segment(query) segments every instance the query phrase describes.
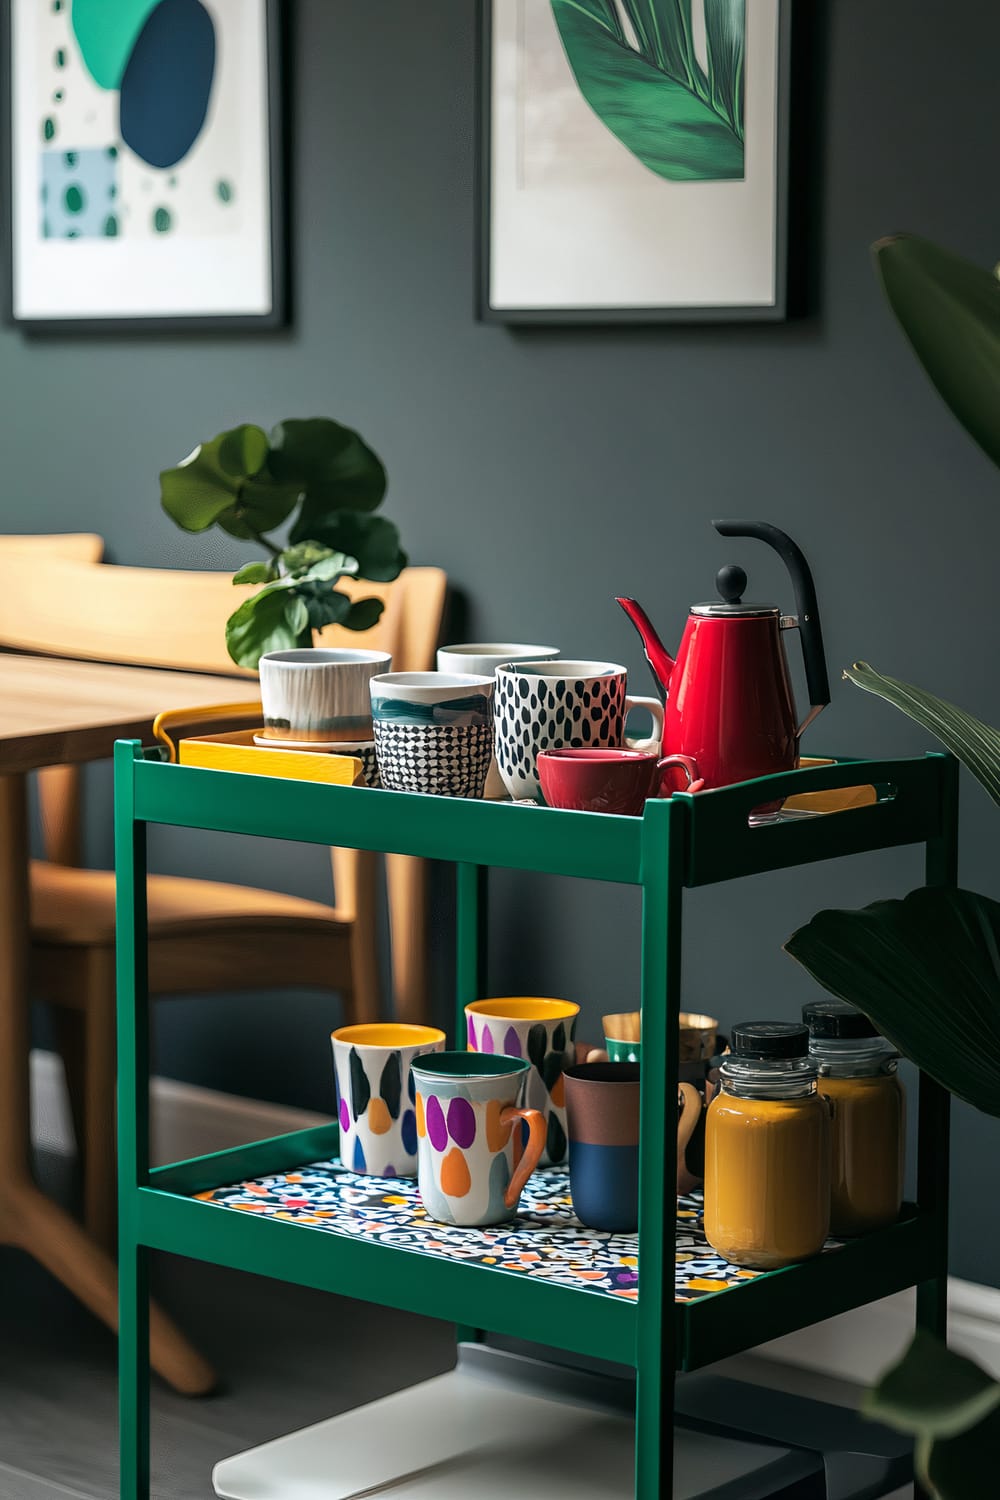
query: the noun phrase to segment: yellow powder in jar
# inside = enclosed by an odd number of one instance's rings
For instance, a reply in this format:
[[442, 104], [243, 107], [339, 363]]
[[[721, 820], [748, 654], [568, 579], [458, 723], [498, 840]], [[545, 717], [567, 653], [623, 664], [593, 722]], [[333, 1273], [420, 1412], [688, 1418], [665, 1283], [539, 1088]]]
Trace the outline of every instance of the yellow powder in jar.
[[818, 1095], [786, 1100], [747, 1099], [721, 1092], [712, 1102], [707, 1113], [705, 1155], [705, 1232], [710, 1245], [727, 1260], [757, 1269], [773, 1269], [819, 1253], [830, 1229], [830, 1106]]
[[871, 1076], [845, 1077], [821, 1076], [818, 1087], [833, 1103], [831, 1191], [831, 1233], [843, 1236], [856, 1236], [896, 1221], [902, 1198], [905, 1127], [905, 1092], [896, 1073], [883, 1073]]

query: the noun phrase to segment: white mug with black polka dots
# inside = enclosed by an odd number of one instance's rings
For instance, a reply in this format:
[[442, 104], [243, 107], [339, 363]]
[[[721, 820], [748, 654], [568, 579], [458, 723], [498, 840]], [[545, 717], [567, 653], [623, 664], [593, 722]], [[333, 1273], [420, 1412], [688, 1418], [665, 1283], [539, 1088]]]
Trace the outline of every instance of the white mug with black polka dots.
[[[495, 752], [500, 775], [513, 800], [542, 800], [536, 769], [537, 754], [544, 749], [621, 747], [660, 750], [663, 732], [663, 708], [658, 699], [627, 696], [627, 668], [606, 662], [558, 659], [512, 662], [497, 668], [494, 701]], [[624, 731], [626, 716], [633, 707], [648, 709], [653, 721], [653, 735], [645, 741], [625, 740]]]

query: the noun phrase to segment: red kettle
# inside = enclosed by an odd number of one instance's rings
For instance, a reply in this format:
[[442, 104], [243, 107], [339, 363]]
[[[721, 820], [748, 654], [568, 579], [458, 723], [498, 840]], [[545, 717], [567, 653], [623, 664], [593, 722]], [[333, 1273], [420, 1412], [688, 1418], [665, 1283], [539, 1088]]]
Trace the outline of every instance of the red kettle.
[[[812, 575], [800, 549], [784, 532], [765, 522], [716, 520], [712, 524], [722, 536], [757, 538], [775, 548], [789, 570], [796, 597], [798, 616], [782, 615], [777, 605], [743, 602], [748, 576], [737, 564], [721, 568], [715, 579], [720, 599], [692, 606], [675, 662], [663, 645], [644, 610], [633, 598], [617, 599], [640, 634], [650, 668], [665, 703], [663, 753], [691, 756], [707, 789], [795, 768], [801, 734], [829, 701], [829, 683]], [[811, 709], [799, 723], [795, 710], [781, 634], [796, 626], [800, 633]]]

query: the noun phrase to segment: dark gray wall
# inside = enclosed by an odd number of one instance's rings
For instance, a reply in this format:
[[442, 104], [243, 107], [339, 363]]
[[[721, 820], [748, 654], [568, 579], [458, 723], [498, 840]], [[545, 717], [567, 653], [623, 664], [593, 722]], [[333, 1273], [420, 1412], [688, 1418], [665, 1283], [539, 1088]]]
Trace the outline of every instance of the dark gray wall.
[[[293, 92], [296, 198], [291, 247], [297, 308], [294, 330], [271, 338], [27, 341], [14, 330], [0, 333], [5, 468], [3, 523], [8, 530], [96, 528], [121, 563], [228, 566], [248, 555], [238, 544], [193, 538], [175, 531], [158, 509], [156, 471], [233, 422], [327, 413], [358, 426], [384, 456], [392, 480], [388, 505], [415, 560], [441, 564], [470, 601], [464, 636], [549, 640], [573, 655], [622, 659], [642, 692], [647, 681], [637, 643], [611, 597], [625, 589], [644, 601], [670, 642], [730, 552], [707, 525], [717, 512], [747, 512], [788, 528], [812, 560], [824, 619], [836, 698], [808, 747], [834, 753], [921, 752], [928, 738], [892, 711], [837, 681], [839, 666], [859, 657], [945, 693], [997, 723], [994, 615], [999, 520], [996, 473], [938, 402], [886, 311], [872, 276], [866, 247], [879, 234], [903, 227], [938, 238], [987, 265], [998, 256], [1000, 219], [990, 181], [983, 104], [994, 92], [1000, 9], [981, 0], [954, 0], [944, 35], [936, 7], [907, 0], [825, 0], [798, 80], [807, 103], [804, 144], [807, 222], [792, 255], [805, 256], [813, 294], [808, 317], [777, 327], [511, 332], [474, 321], [474, 27], [471, 1], [306, 0], [297, 7]], [[724, 1017], [793, 1015], [812, 987], [779, 950], [781, 940], [821, 904], [858, 904], [920, 881], [917, 856], [903, 852], [698, 893], [688, 902], [688, 1003]], [[591, 1017], [635, 1003], [637, 908], [633, 893], [507, 877], [496, 882], [492, 989], [564, 994], [581, 999]], [[338, 1011], [326, 996], [184, 1000], [160, 1008], [160, 1069], [245, 1093], [330, 1108], [326, 1034]], [[1000, 1281], [992, 1253], [1000, 1223], [981, 1168], [1000, 1151], [1000, 1126], [957, 1109], [955, 1270], [963, 1276]], [[153, 848], [158, 867], [260, 879], [319, 896], [329, 875], [321, 850], [282, 848], [251, 864], [231, 845], [158, 833]], [[964, 787], [962, 882], [993, 893], [996, 814], [976, 787]], [[94, 861], [110, 858], [105, 772], [91, 775], [90, 850]], [[741, 548], [757, 592], [790, 602], [787, 584], [762, 547]], [[942, 1046], [948, 1046], [947, 997], [942, 996]]]

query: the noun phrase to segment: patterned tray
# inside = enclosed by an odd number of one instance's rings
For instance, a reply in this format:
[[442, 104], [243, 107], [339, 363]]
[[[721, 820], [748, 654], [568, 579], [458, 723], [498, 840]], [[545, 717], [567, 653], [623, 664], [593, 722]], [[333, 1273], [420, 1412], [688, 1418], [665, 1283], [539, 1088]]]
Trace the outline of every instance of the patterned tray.
[[[554, 1168], [537, 1170], [528, 1181], [517, 1217], [507, 1224], [483, 1228], [459, 1228], [430, 1221], [421, 1203], [414, 1178], [392, 1179], [355, 1175], [334, 1161], [321, 1161], [290, 1171], [217, 1188], [196, 1195], [200, 1200], [226, 1208], [284, 1219], [331, 1233], [365, 1238], [419, 1253], [492, 1266], [501, 1271], [541, 1279], [595, 1293], [634, 1300], [638, 1298], [638, 1237], [634, 1234], [607, 1234], [583, 1227], [573, 1215], [567, 1171]], [[701, 1194], [678, 1202], [674, 1299], [685, 1302], [751, 1280], [761, 1273], [733, 1266], [715, 1253], [704, 1238]]]

